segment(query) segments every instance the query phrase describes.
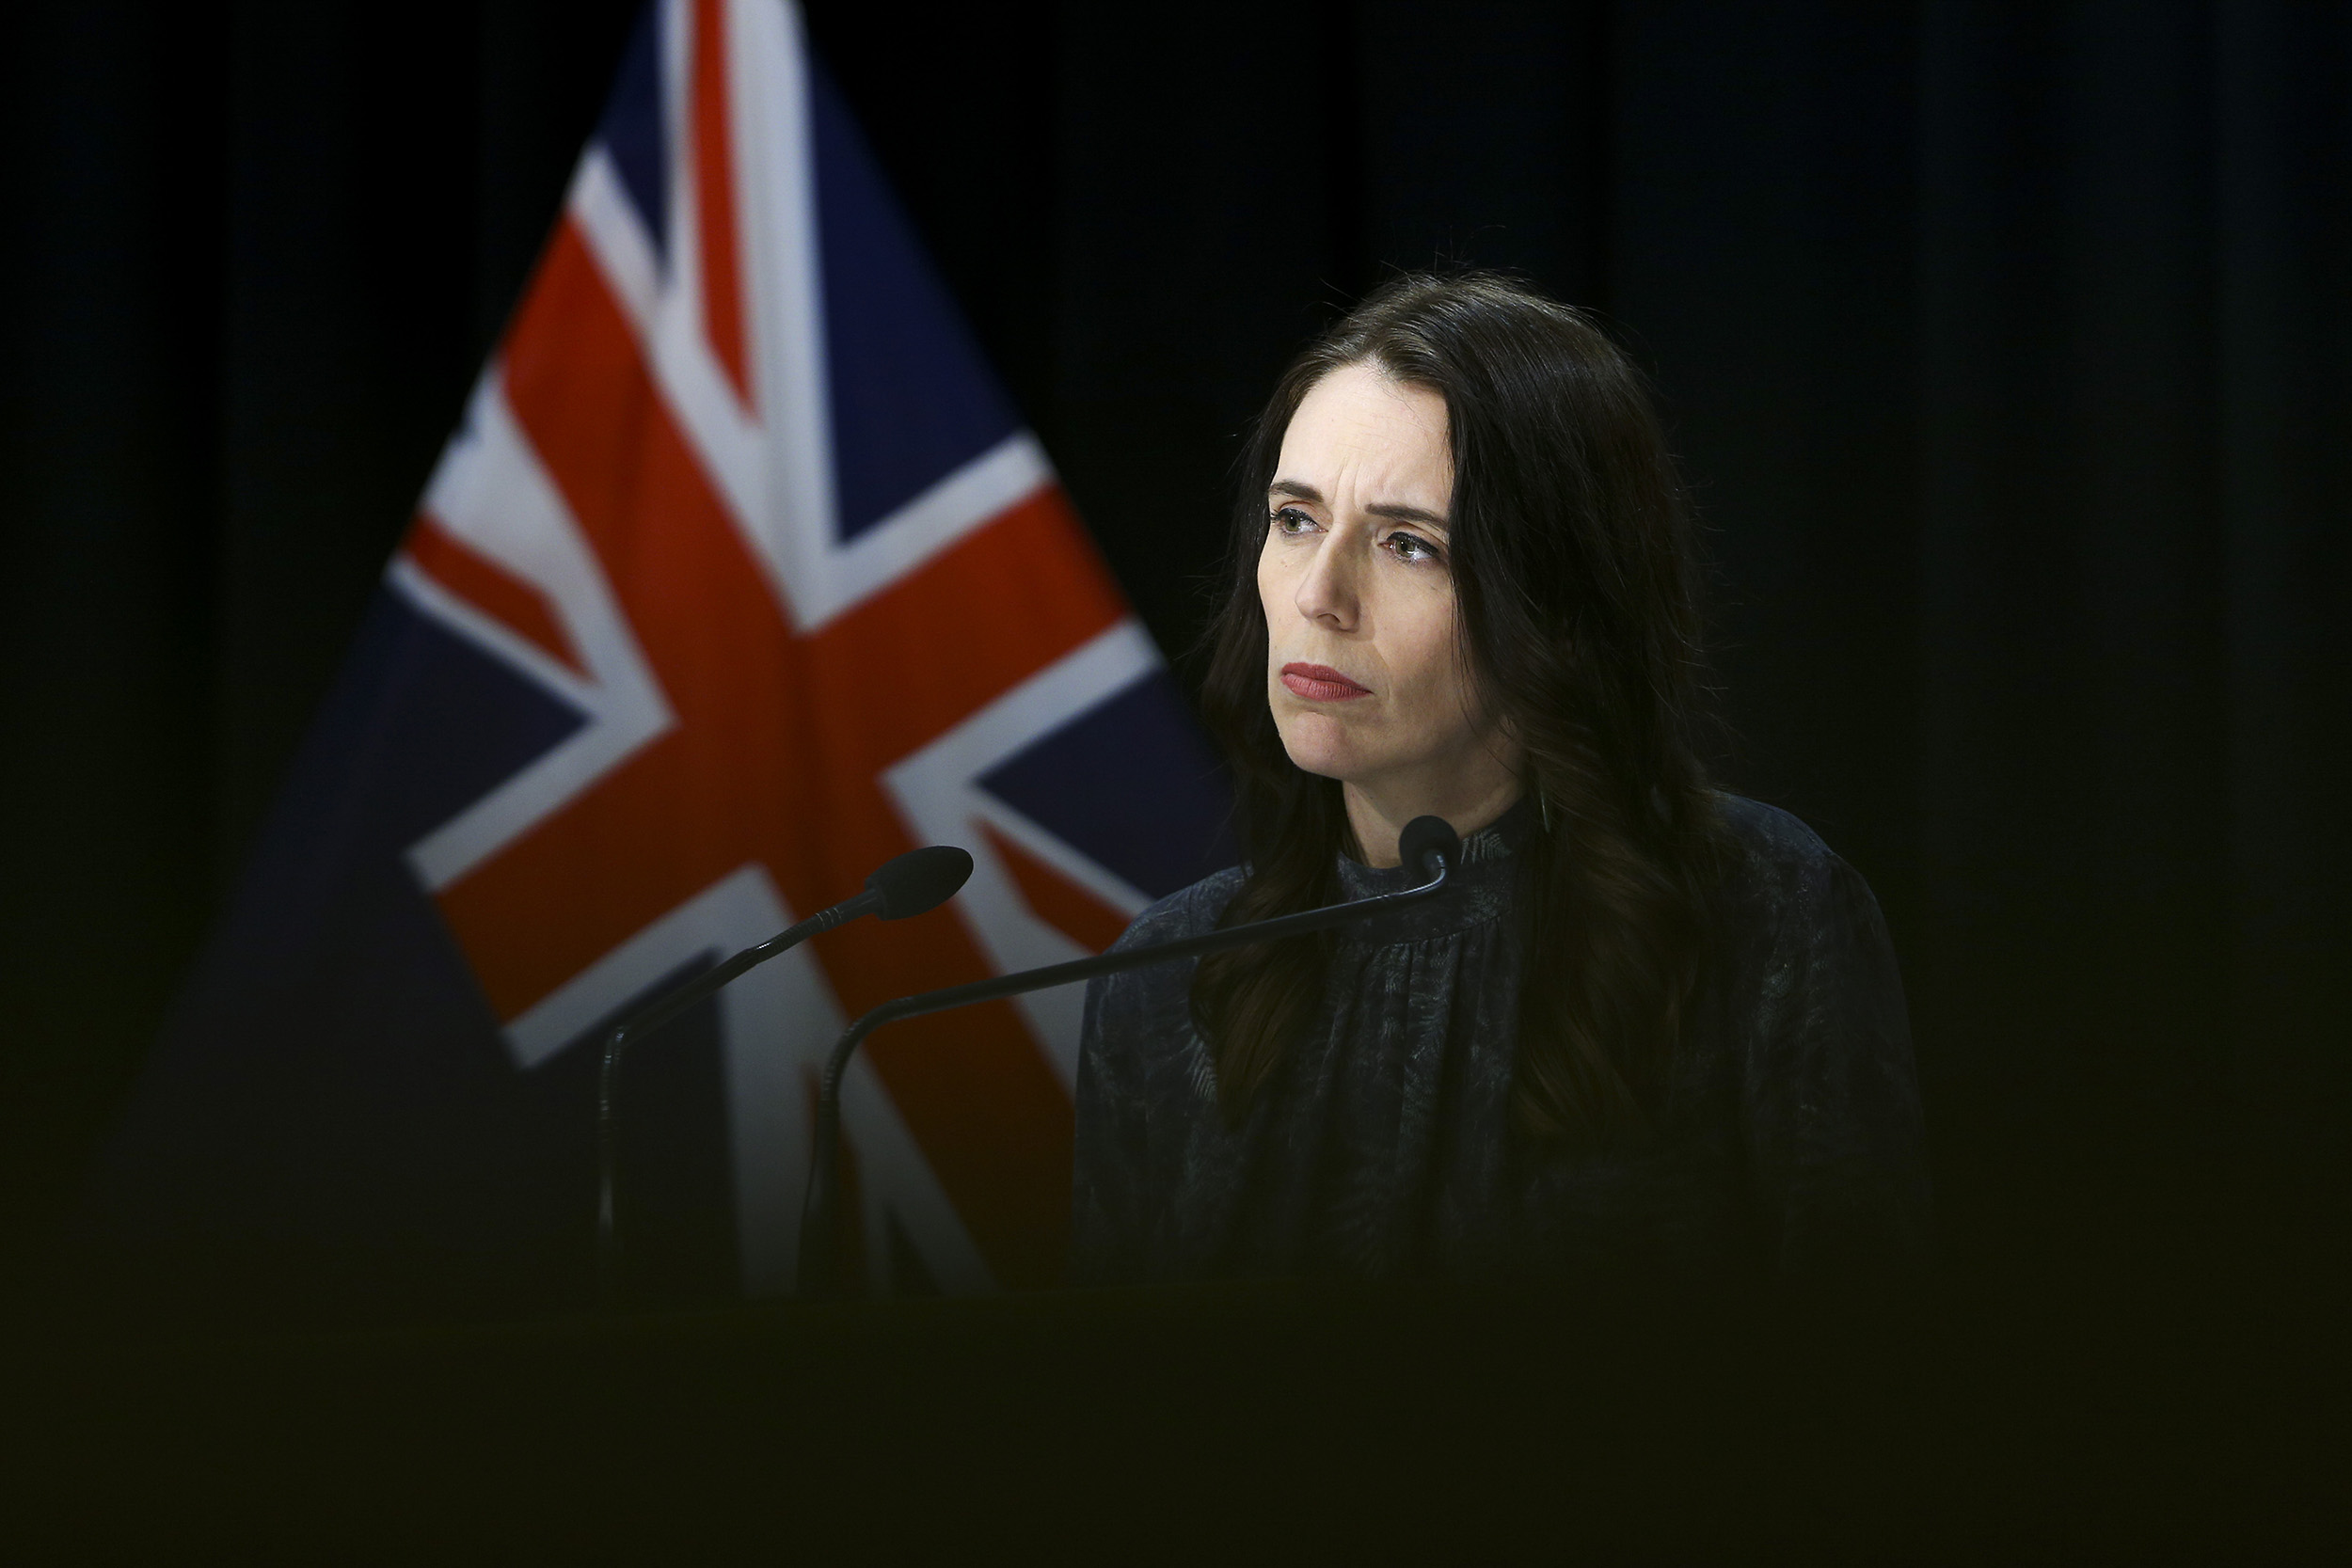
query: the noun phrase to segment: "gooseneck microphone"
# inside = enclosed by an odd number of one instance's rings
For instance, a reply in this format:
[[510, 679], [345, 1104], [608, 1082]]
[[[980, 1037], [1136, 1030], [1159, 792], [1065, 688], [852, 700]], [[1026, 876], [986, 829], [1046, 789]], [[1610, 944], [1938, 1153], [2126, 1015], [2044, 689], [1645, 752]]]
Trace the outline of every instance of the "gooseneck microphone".
[[886, 1023], [1144, 967], [1345, 925], [1440, 893], [1460, 859], [1460, 839], [1442, 818], [1427, 815], [1409, 821], [1400, 836], [1401, 863], [1425, 879], [1420, 885], [1359, 900], [896, 999], [874, 1007], [853, 1022], [839, 1037], [826, 1064], [820, 1085], [810, 1173], [804, 1195], [798, 1250], [797, 1290], [803, 1297], [832, 1294], [839, 1252], [838, 1159], [841, 1083], [849, 1062], [863, 1039]]
[[597, 1120], [599, 1171], [597, 1249], [600, 1297], [609, 1307], [618, 1302], [620, 1244], [615, 1204], [617, 1164], [616, 1077], [627, 1046], [660, 1029], [753, 968], [821, 933], [870, 913], [888, 922], [927, 912], [957, 894], [974, 868], [970, 853], [959, 847], [935, 846], [906, 852], [869, 875], [864, 892], [794, 925], [764, 942], [738, 953], [623, 1020], [606, 1037], [598, 1082]]

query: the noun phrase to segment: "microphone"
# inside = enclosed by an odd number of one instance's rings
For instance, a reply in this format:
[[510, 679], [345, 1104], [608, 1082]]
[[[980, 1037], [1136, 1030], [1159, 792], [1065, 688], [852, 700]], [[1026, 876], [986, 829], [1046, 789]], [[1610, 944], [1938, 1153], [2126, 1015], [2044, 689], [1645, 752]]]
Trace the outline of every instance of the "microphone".
[[900, 998], [879, 1005], [853, 1022], [837, 1039], [821, 1076], [809, 1178], [805, 1189], [798, 1252], [797, 1291], [803, 1297], [831, 1294], [838, 1251], [838, 1154], [841, 1083], [850, 1060], [864, 1039], [885, 1023], [1143, 967], [1343, 926], [1440, 893], [1460, 859], [1460, 838], [1441, 817], [1424, 815], [1408, 822], [1399, 838], [1402, 864], [1425, 879], [1417, 886], [1345, 903]]
[[600, 1299], [609, 1307], [618, 1303], [620, 1245], [615, 1205], [617, 1164], [617, 1074], [626, 1047], [667, 1024], [751, 969], [813, 937], [870, 913], [889, 922], [925, 913], [952, 897], [969, 879], [974, 863], [969, 853], [959, 847], [936, 846], [911, 850], [883, 864], [866, 879], [864, 892], [795, 925], [762, 942], [743, 950], [630, 1015], [607, 1035], [599, 1073], [597, 1112], [598, 1161], [597, 1259]]

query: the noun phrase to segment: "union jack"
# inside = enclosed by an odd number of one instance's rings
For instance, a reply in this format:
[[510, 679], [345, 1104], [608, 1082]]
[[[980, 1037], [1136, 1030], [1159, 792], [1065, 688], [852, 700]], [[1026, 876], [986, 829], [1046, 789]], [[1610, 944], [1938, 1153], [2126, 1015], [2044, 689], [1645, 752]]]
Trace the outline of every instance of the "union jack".
[[[1100, 563], [1041, 450], [993, 380], [876, 172], [842, 102], [810, 61], [789, 0], [661, 0], [644, 14], [547, 250], [387, 573], [386, 592], [115, 1148], [110, 1203], [168, 1231], [239, 1222], [302, 1235], [356, 1225], [493, 1249], [501, 1235], [568, 1245], [588, 1148], [581, 1042], [649, 990], [858, 891], [871, 867], [918, 843], [961, 843], [977, 863], [950, 914], [838, 929], [722, 992], [716, 1027], [737, 1269], [754, 1292], [789, 1287], [807, 1150], [808, 1069], [848, 1017], [889, 996], [1099, 951], [1152, 898], [1200, 875], [1215, 855], [1222, 794], [1158, 655]], [[1064, 1227], [1079, 994], [1065, 990], [899, 1025], [874, 1039], [845, 1089], [866, 1269], [882, 1287], [911, 1271], [952, 1291], [1051, 1281]], [[267, 1114], [239, 1103], [223, 1082], [266, 1083]], [[302, 1200], [262, 1191], [273, 1180], [317, 1184]]]

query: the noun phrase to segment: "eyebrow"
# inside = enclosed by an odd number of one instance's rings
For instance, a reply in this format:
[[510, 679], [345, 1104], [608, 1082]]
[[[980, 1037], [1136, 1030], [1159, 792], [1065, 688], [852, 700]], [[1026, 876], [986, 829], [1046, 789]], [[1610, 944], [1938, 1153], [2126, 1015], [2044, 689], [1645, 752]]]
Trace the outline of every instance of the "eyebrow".
[[[1440, 531], [1451, 531], [1445, 516], [1427, 510], [1401, 503], [1382, 502], [1369, 505], [1363, 509], [1367, 514], [1401, 522], [1415, 523]], [[1320, 492], [1311, 485], [1295, 481], [1277, 479], [1269, 486], [1269, 492], [1321, 505], [1326, 503]]]

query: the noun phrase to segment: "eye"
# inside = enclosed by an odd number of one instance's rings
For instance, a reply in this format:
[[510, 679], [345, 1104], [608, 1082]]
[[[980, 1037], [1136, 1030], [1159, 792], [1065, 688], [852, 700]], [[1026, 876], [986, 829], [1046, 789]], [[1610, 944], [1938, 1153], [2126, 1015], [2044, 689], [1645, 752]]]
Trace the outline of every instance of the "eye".
[[1298, 507], [1285, 505], [1270, 513], [1269, 523], [1276, 531], [1287, 535], [1297, 535], [1314, 531], [1318, 526], [1314, 518]]
[[1443, 562], [1442, 552], [1433, 544], [1416, 535], [1400, 531], [1385, 537], [1380, 543], [1400, 560], [1409, 563], [1424, 562]]

